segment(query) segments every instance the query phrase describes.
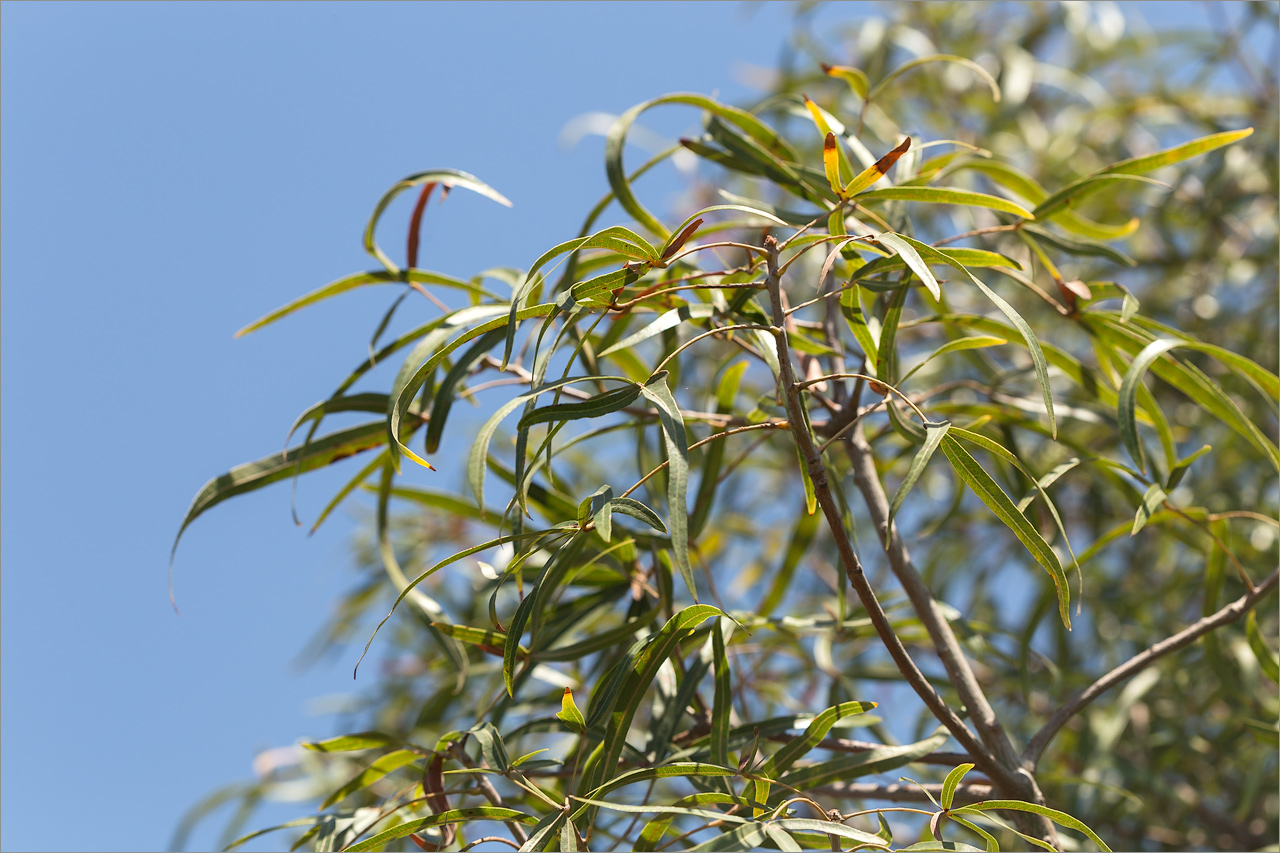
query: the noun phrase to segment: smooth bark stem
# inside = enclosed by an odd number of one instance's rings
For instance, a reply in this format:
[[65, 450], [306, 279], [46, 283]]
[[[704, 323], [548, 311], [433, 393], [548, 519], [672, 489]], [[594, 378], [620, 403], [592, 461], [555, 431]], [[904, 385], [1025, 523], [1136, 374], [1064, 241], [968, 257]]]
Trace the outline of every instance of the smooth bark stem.
[[768, 269], [766, 286], [770, 299], [780, 374], [779, 379], [794, 436], [809, 471], [817, 498], [835, 540], [844, 569], [881, 640], [904, 678], [938, 720], [943, 723], [979, 767], [990, 776], [1012, 781], [1010, 772], [997, 761], [934, 690], [910, 656], [892, 628], [867, 579], [844, 526], [843, 519], [829, 487], [825, 466], [806, 428], [800, 397], [792, 367], [778, 272], [778, 250], [776, 240], [770, 236], [765, 239]]
[[1106, 674], [1059, 708], [1030, 741], [1023, 753], [1023, 762], [1032, 768], [1036, 765], [1045, 749], [1065, 723], [1105, 691], [1151, 665], [1160, 658], [1190, 644], [1203, 635], [1238, 619], [1277, 586], [1280, 574], [1278, 569], [1252, 591], [1214, 613], [1197, 621], [1182, 631], [1156, 643]]
[[[811, 477], [818, 500], [834, 538], [847, 576], [887, 650], [904, 678], [938, 720], [952, 733], [980, 770], [1008, 794], [1043, 806], [1046, 800], [1030, 772], [1022, 766], [1018, 755], [997, 721], [935, 600], [911, 565], [904, 546], [887, 524], [888, 504], [859, 426], [854, 430], [851, 454], [855, 464], [855, 477], [872, 514], [873, 522], [882, 534], [893, 567], [930, 634], [951, 679], [983, 736], [980, 742], [927, 681], [895, 633], [872, 590], [850, 540], [839, 509], [831, 493], [823, 460], [804, 424], [803, 405], [792, 367], [780, 282], [777, 241], [771, 236], [765, 238], [767, 268], [766, 287], [770, 300], [779, 365], [779, 378], [793, 433]], [[1048, 819], [1020, 814], [1017, 821], [1026, 831], [1038, 833], [1056, 849], [1061, 849], [1054, 826]]]
[[987, 748], [1008, 767], [1017, 767], [1020, 763], [1018, 755], [995, 714], [938, 603], [916, 569], [895, 525], [889, 525], [889, 503], [876, 469], [873, 453], [860, 424], [855, 428], [846, 447], [852, 466], [855, 483], [862, 494], [873, 525], [877, 531], [892, 569], [933, 641], [937, 654]]

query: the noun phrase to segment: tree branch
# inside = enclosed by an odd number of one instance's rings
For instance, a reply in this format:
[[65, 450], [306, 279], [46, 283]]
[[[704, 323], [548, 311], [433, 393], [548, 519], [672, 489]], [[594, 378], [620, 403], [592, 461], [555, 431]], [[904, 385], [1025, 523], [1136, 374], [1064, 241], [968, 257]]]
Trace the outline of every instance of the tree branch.
[[1029, 742], [1022, 755], [1023, 764], [1034, 767], [1050, 742], [1067, 721], [1107, 690], [1149, 666], [1161, 657], [1187, 646], [1204, 634], [1237, 620], [1278, 585], [1280, 570], [1276, 570], [1251, 592], [1212, 614], [1199, 620], [1182, 631], [1156, 643], [1106, 674], [1059, 708]]
[[778, 247], [775, 238], [765, 237], [768, 272], [766, 287], [770, 299], [779, 367], [779, 380], [795, 439], [808, 468], [817, 498], [836, 543], [845, 572], [880, 638], [905, 680], [939, 721], [947, 728], [983, 772], [1005, 783], [1005, 787], [1014, 790], [1024, 787], [1016, 783], [1010, 770], [989, 752], [931, 686], [910, 656], [892, 628], [867, 579], [844, 526], [843, 518], [830, 490], [825, 466], [808, 432], [792, 366], [781, 296], [778, 268]]

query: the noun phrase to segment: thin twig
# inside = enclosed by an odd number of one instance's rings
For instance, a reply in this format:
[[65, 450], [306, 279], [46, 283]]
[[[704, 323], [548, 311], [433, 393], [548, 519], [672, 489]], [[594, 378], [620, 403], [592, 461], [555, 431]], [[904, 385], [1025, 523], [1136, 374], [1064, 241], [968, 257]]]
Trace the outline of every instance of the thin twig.
[[[926, 790], [936, 798], [940, 797], [942, 785], [932, 785], [917, 786], [894, 783], [882, 785], [871, 783], [836, 783], [811, 789], [812, 795], [824, 797], [841, 797], [855, 799], [882, 800], [892, 802], [930, 802]], [[962, 784], [955, 789], [955, 805], [964, 805], [990, 799], [995, 789], [989, 784]]]
[[[500, 808], [507, 808], [505, 801], [501, 795], [484, 774], [476, 774], [476, 782], [483, 796], [493, 805]], [[474, 769], [476, 765], [460, 742], [455, 742], [450, 746], [448, 754], [470, 769]], [[528, 835], [519, 824], [512, 822], [504, 823], [519, 843], [522, 847], [528, 839]]]
[[1190, 644], [1204, 634], [1237, 620], [1278, 585], [1280, 570], [1276, 570], [1254, 590], [1211, 615], [1201, 619], [1176, 634], [1156, 643], [1106, 674], [1059, 708], [1027, 744], [1022, 756], [1024, 763], [1035, 766], [1045, 749], [1065, 723], [1104, 692], [1154, 663], [1158, 659]]

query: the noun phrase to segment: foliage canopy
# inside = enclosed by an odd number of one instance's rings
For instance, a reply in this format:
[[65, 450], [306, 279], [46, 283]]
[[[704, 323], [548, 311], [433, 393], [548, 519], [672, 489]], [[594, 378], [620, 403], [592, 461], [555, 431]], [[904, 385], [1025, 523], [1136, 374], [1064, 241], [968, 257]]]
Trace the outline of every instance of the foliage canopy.
[[[748, 110], [683, 92], [652, 99], [620, 116], [606, 138], [608, 191], [579, 231], [522, 269], [490, 269], [466, 279], [418, 267], [418, 236], [432, 192], [465, 189], [508, 203], [477, 176], [443, 168], [407, 176], [378, 201], [363, 240], [381, 268], [341, 278], [244, 328], [250, 333], [317, 301], [371, 284], [400, 286], [369, 351], [332, 395], [298, 417], [296, 446], [213, 479], [199, 492], [181, 527], [222, 500], [359, 455], [349, 480], [314, 524], [359, 491], [377, 506], [358, 587], [342, 602], [321, 643], [346, 647], [385, 613], [365, 650], [388, 659], [350, 733], [311, 745], [253, 784], [215, 794], [190, 819], [232, 797], [251, 803], [301, 779], [322, 810], [289, 824], [315, 850], [464, 849], [494, 835], [522, 850], [981, 849], [1252, 849], [1277, 840], [1276, 449], [1276, 86], [1269, 76], [1224, 91], [1219, 72], [1253, 60], [1194, 33], [1157, 40], [1119, 28], [1109, 5], [925, 4], [895, 6], [896, 20], [866, 22], [841, 35], [836, 54], [798, 19], [794, 44], [767, 96]], [[709, 166], [677, 216], [660, 215], [642, 202], [643, 176], [681, 150]], [[657, 108], [697, 110], [703, 130], [636, 167], [627, 133]], [[376, 238], [392, 198], [416, 193], [402, 266]], [[432, 488], [407, 483], [413, 465], [440, 468]], [[422, 311], [421, 324], [390, 337], [396, 312]], [[400, 367], [378, 390], [356, 390], [381, 365]], [[1275, 27], [1275, 6], [1254, 4], [1247, 20]], [[471, 441], [467, 456], [440, 452], [458, 429]], [[352, 412], [375, 416], [328, 432], [327, 424]], [[458, 416], [461, 400], [479, 403], [482, 421]]]

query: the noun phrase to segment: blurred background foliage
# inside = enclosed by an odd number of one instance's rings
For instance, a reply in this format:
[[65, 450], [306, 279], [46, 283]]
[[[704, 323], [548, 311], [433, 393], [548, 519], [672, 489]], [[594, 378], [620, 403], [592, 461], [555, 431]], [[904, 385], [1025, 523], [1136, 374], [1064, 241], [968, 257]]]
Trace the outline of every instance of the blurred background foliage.
[[[1123, 284], [1137, 299], [1142, 316], [1277, 369], [1278, 314], [1276, 3], [1206, 4], [1212, 27], [1154, 32], [1109, 3], [929, 3], [886, 4], [881, 15], [815, 30], [812, 4], [797, 4], [794, 33], [776, 68], [751, 72], [765, 94], [749, 108], [779, 130], [820, 173], [823, 142], [802, 102], [806, 95], [845, 125], [878, 158], [906, 133], [919, 141], [957, 138], [1021, 170], [1051, 190], [1115, 162], [1221, 131], [1255, 128], [1243, 142], [1152, 174], [1168, 187], [1129, 181], [1094, 194], [1076, 211], [1112, 228], [1138, 217], [1133, 234], [1054, 254], [1062, 279]], [[927, 467], [896, 521], [932, 591], [945, 605], [1002, 723], [1017, 743], [1025, 743], [1060, 703], [1127, 658], [1245, 592], [1235, 560], [1258, 581], [1277, 565], [1277, 477], [1254, 447], [1165, 381], [1147, 379], [1183, 457], [1206, 443], [1214, 448], [1186, 476], [1142, 531], [1128, 535], [1142, 491], [1088, 458], [1125, 455], [1113, 417], [1078, 387], [1054, 380], [1055, 401], [1063, 408], [1061, 446], [1047, 441], [1033, 411], [993, 421], [994, 434], [1042, 475], [1071, 455], [1087, 459], [1058, 478], [1052, 492], [1083, 570], [1083, 602], [1070, 633], [1057, 621], [1054, 589], [1013, 539], [943, 463]], [[1241, 620], [1166, 658], [1087, 707], [1050, 743], [1036, 775], [1050, 805], [1079, 817], [1118, 850], [1277, 849], [1277, 688], [1260, 666]], [[708, 598], [727, 611], [775, 618], [731, 647], [738, 717], [747, 720], [812, 711], [854, 699], [880, 702], [858, 736], [890, 745], [925, 738], [937, 724], [905, 687], [850, 599], [850, 621], [833, 627], [845, 583], [827, 530], [803, 514], [804, 491], [791, 442], [745, 435], [727, 446], [724, 479], [695, 549], [695, 566]], [[340, 716], [335, 733], [375, 730], [425, 744], [476, 723], [501, 683], [501, 659], [434, 634], [420, 610], [404, 609], [377, 638], [358, 699]], [[389, 538], [406, 576], [493, 535], [459, 477], [440, 466], [441, 491], [397, 491]], [[318, 802], [349, 781], [370, 761], [282, 746], [258, 756], [255, 781], [217, 793], [188, 816], [179, 832], [228, 799], [241, 803], [227, 830], [228, 842], [246, 828], [261, 797]], [[1012, 410], [1035, 396], [1025, 363], [977, 351], [928, 364], [907, 388], [934, 389], [927, 408], [955, 419]], [[367, 534], [355, 544], [358, 579], [303, 655], [352, 658], [393, 599], [371, 514]], [[559, 454], [545, 486], [577, 501], [603, 483], [626, 486], [663, 459], [662, 435], [651, 426], [622, 450], [570, 449]], [[526, 685], [498, 723], [514, 755], [562, 745], [528, 723], [558, 711], [564, 686], [573, 685], [583, 707], [608, 654], [585, 657]], [[733, 194], [804, 212], [813, 207], [763, 180], [704, 160], [683, 197], [661, 217], [668, 223]], [[925, 661], [930, 644], [889, 571], [860, 501], [850, 501], [860, 555], [901, 638]], [[1029, 290], [1001, 277], [999, 288], [1041, 338], [1106, 373], [1091, 335]], [[492, 576], [470, 560], [422, 585], [454, 625], [488, 626]], [[574, 581], [584, 607], [575, 630], [591, 635], [639, 612], [632, 581], [604, 571]], [[684, 407], [714, 412], [722, 370], [736, 351], [711, 341], [670, 364]], [[932, 205], [898, 203], [879, 213], [926, 243], [999, 221]], [[1274, 444], [1277, 430], [1275, 407], [1213, 358], [1182, 350], [1177, 357], [1206, 371]], [[920, 64], [866, 102], [820, 64], [859, 67], [874, 84], [913, 59], [936, 54], [968, 57], [999, 83], [999, 102], [975, 72], [956, 62]], [[866, 428], [891, 494], [916, 450], [881, 418]], [[911, 366], [940, 343], [921, 304], [907, 302], [898, 339], [900, 363]], [[420, 781], [404, 770], [345, 798], [337, 831]], [[964, 150], [939, 146], [921, 156], [960, 151], [942, 167], [945, 185], [1000, 195], [1005, 189]], [[1041, 288], [1057, 296], [1053, 277], [1012, 233], [965, 242], [1013, 256]], [[696, 647], [658, 678], [650, 728], [700, 658]], [[757, 417], [778, 415], [769, 371], [751, 368], [738, 399], [757, 399]], [[712, 687], [710, 675], [674, 717], [669, 735], [704, 723]], [[621, 849], [635, 833], [627, 817], [599, 829], [595, 849]], [[935, 785], [948, 768], [922, 764], [867, 779], [892, 784], [903, 773]], [[1274, 649], [1278, 631], [1274, 596], [1256, 612], [1260, 634]], [[1015, 500], [1026, 490], [1011, 466], [987, 467]], [[987, 313], [990, 307], [966, 291], [950, 299], [953, 313]], [[668, 486], [660, 474], [634, 496], [664, 507]], [[813, 282], [823, 251], [797, 265], [796, 279]], [[875, 806], [828, 785], [841, 810]], [[491, 505], [499, 509], [512, 492], [490, 472]], [[1038, 508], [1031, 518], [1052, 539], [1053, 522]], [[692, 148], [718, 145], [710, 126]], [[715, 430], [690, 424], [690, 443]], [[508, 453], [501, 431], [493, 455]]]

